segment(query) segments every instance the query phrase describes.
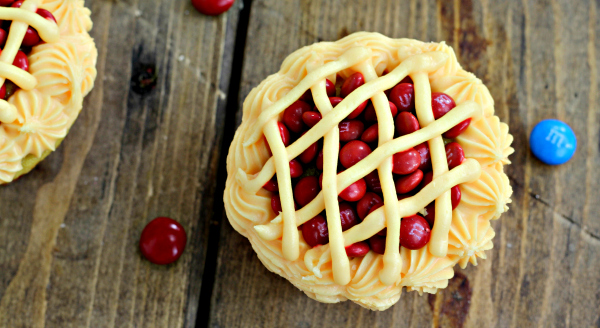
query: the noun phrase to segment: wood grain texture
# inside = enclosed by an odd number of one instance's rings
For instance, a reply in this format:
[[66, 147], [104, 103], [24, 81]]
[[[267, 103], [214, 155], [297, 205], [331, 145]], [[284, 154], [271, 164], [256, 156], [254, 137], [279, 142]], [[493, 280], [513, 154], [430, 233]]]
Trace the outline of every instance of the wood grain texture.
[[[298, 48], [319, 41], [336, 40], [355, 31], [377, 31], [394, 38], [405, 37], [431, 41], [444, 41], [453, 46], [463, 67], [479, 76], [489, 88], [496, 102], [496, 114], [511, 127], [516, 151], [507, 172], [514, 190], [510, 211], [493, 223], [496, 233], [494, 250], [478, 266], [460, 270], [448, 289], [429, 297], [406, 292], [397, 305], [384, 312], [372, 312], [350, 302], [338, 304], [321, 304], [310, 299], [286, 281], [263, 267], [246, 239], [235, 232], [228, 223], [223, 223], [210, 320], [210, 327], [488, 327], [581, 327], [600, 326], [600, 221], [596, 219], [600, 208], [597, 191], [600, 187], [600, 174], [597, 168], [600, 158], [600, 122], [598, 105], [598, 65], [600, 61], [598, 4], [594, 1], [540, 0], [509, 1], [471, 0], [438, 1], [432, 0], [293, 1], [255, 0], [252, 4], [241, 84], [240, 103], [253, 87], [270, 74], [275, 73], [286, 56]], [[574, 159], [562, 166], [552, 167], [544, 165], [532, 156], [528, 148], [528, 134], [538, 121], [552, 117], [564, 120], [574, 128], [578, 137], [578, 149]], [[464, 302], [464, 295], [470, 295], [470, 302]]]
[[[109, 1], [86, 1], [86, 6], [91, 9], [94, 28], [91, 33], [99, 50], [98, 73], [94, 89], [85, 99], [83, 111], [60, 148], [39, 165], [34, 171], [0, 190], [0, 327], [194, 327], [206, 252], [207, 230], [213, 211], [214, 194], [224, 120], [225, 97], [229, 83], [231, 51], [237, 19], [237, 9], [218, 17], [207, 17], [196, 12], [188, 1], [113, 0]], [[188, 232], [187, 250], [177, 263], [163, 267], [152, 265], [140, 256], [137, 245], [139, 234], [147, 222], [157, 216], [168, 216], [179, 220]], [[138, 89], [130, 87], [130, 82], [146, 67], [158, 73], [155, 89]]]

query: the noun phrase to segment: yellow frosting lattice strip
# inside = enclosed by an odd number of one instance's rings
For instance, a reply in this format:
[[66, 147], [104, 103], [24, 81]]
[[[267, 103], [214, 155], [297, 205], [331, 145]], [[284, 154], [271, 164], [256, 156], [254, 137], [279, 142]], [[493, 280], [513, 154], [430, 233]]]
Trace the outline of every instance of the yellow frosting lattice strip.
[[[381, 183], [384, 201], [384, 209], [386, 220], [386, 226], [389, 227], [387, 234], [389, 238], [386, 239], [386, 249], [383, 258], [384, 267], [379, 274], [380, 281], [386, 285], [393, 285], [401, 276], [402, 260], [399, 251], [400, 214], [396, 205], [397, 195], [392, 173], [393, 163], [393, 156], [388, 156], [382, 160], [378, 168], [378, 172]], [[375, 109], [378, 121], [378, 146], [382, 146], [394, 138], [394, 121], [391, 112], [388, 99], [383, 91], [379, 91], [372, 99], [373, 105]], [[376, 80], [378, 77], [372, 65], [362, 64], [356, 69], [364, 75], [366, 81]]]
[[[0, 20], [9, 20], [13, 21], [11, 25], [6, 43], [0, 55], [0, 86], [3, 85], [6, 79], [10, 79], [21, 88], [25, 90], [32, 90], [37, 85], [37, 80], [29, 73], [12, 65], [29, 26], [35, 28], [42, 39], [47, 42], [56, 42], [59, 38], [59, 32], [57, 24], [46, 19], [35, 13], [41, 0], [28, 0], [23, 2], [21, 8], [4, 7], [0, 7]], [[17, 119], [17, 111], [15, 106], [9, 104], [4, 100], [0, 100], [0, 122], [11, 123]]]
[[[448, 113], [443, 117], [435, 121], [428, 126], [413, 133], [392, 140], [374, 150], [371, 154], [353, 166], [337, 176], [338, 190], [342, 190], [358, 179], [363, 177], [377, 168], [383, 160], [393, 155], [394, 153], [405, 150], [440, 135], [465, 119], [476, 116], [481, 112], [481, 108], [477, 103], [470, 101], [466, 101]], [[298, 226], [304, 223], [316, 215], [324, 209], [324, 200], [322, 191], [315, 199], [301, 209], [296, 214], [296, 223]], [[279, 215], [268, 224], [264, 225], [258, 225], [254, 227], [262, 239], [269, 240], [274, 240], [281, 237], [281, 215]]]
[[[450, 190], [451, 186], [437, 198], [435, 202], [435, 222], [428, 245], [431, 254], [438, 257], [443, 257], [447, 255], [448, 241], [448, 234], [450, 226], [452, 214], [452, 210]], [[430, 124], [435, 121], [432, 109], [431, 100], [431, 91], [428, 76], [423, 73], [419, 73], [412, 76], [415, 88], [415, 105], [417, 115], [420, 125], [426, 127]], [[446, 160], [445, 146], [441, 134], [428, 141], [430, 151], [434, 178], [448, 171], [447, 158]]]
[[[250, 145], [256, 142], [260, 137], [261, 131], [264, 124], [281, 113], [294, 102], [300, 98], [307, 90], [320, 81], [329, 76], [367, 59], [371, 57], [371, 49], [364, 47], [355, 47], [345, 52], [338, 60], [328, 63], [317, 69], [311, 72], [295, 87], [283, 97], [262, 112], [257, 119], [255, 132], [244, 142], [244, 146]], [[324, 135], [322, 133], [319, 138]]]
[[[337, 178], [337, 169], [339, 149], [339, 130], [336, 125], [324, 135], [323, 158], [323, 193], [329, 233], [329, 242], [331, 250], [332, 263], [332, 267], [335, 283], [341, 285], [347, 285], [351, 280], [349, 260], [345, 251], [338, 199]], [[330, 112], [333, 108], [325, 91], [326, 87], [324, 79], [318, 85], [312, 88], [313, 98], [317, 107], [323, 116]]]
[[283, 232], [282, 249], [284, 257], [288, 260], [295, 261], [299, 256], [299, 238], [296, 224], [295, 213], [289, 164], [286, 150], [280, 135], [277, 121], [274, 119], [266, 125], [264, 133], [270, 146], [273, 151], [277, 173], [278, 186], [280, 195], [283, 219]]
[[[364, 101], [372, 97], [377, 93], [391, 88], [410, 73], [417, 70], [428, 72], [434, 71], [443, 65], [447, 58], [447, 54], [440, 52], [430, 52], [409, 57], [388, 74], [371, 81], [358, 88], [337, 105], [334, 110], [325, 115], [319, 122], [291, 145], [287, 147], [290, 160], [294, 158], [319, 139], [345, 118]], [[251, 193], [256, 193], [274, 174], [273, 160], [269, 159], [265, 164], [259, 174], [251, 181], [243, 170], [239, 170], [236, 177], [245, 190]], [[268, 117], [278, 114], [287, 108], [293, 101], [297, 100], [308, 87], [297, 90], [296, 89], [304, 85], [308, 77], [314, 74], [322, 80], [327, 74], [329, 70], [316, 75], [322, 68], [310, 73], [300, 84], [284, 97], [276, 102], [264, 112], [261, 115], [275, 107], [277, 111], [273, 111]], [[244, 146], [252, 144], [250, 140], [245, 142]], [[260, 115], [256, 126], [260, 127]], [[279, 105], [284, 99], [286, 106]], [[295, 98], [287, 97], [293, 93]], [[319, 81], [313, 78], [313, 84]]]
[[[401, 200], [396, 203], [399, 209], [400, 216], [404, 217], [415, 213], [455, 185], [476, 180], [478, 179], [481, 172], [480, 164], [474, 159], [466, 159], [462, 164], [436, 178], [415, 195], [409, 198]], [[345, 241], [347, 245], [369, 238], [387, 226], [383, 206], [371, 213], [359, 224], [344, 232]]]

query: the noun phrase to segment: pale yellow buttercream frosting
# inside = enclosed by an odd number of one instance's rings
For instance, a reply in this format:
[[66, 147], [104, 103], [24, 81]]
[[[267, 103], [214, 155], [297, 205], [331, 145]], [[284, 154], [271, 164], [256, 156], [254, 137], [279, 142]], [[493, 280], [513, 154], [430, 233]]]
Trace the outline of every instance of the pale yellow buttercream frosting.
[[[391, 39], [376, 33], [359, 32], [335, 42], [321, 42], [298, 50], [286, 58], [279, 72], [267, 78], [249, 94], [244, 103], [242, 124], [236, 132], [227, 159], [228, 176], [224, 198], [228, 218], [235, 229], [249, 239], [259, 258], [270, 270], [283, 276], [311, 297], [324, 302], [337, 302], [349, 299], [367, 308], [384, 310], [398, 301], [402, 288], [431, 293], [447, 286], [455, 264], [477, 263], [477, 257], [485, 258], [484, 251], [492, 248], [493, 230], [488, 222], [506, 211], [512, 190], [503, 169], [513, 151], [507, 126], [494, 117], [493, 101], [487, 88], [474, 76], [461, 68], [452, 49], [443, 43], [427, 43], [406, 39]], [[340, 174], [336, 171], [339, 149], [338, 123], [367, 98], [371, 100], [379, 120], [379, 145], [370, 155]], [[428, 141], [433, 168], [433, 181], [412, 197], [398, 201], [392, 175], [392, 154]], [[371, 213], [359, 224], [342, 233], [337, 196], [340, 191], [376, 169], [382, 185], [384, 206]], [[295, 211], [288, 163], [320, 138], [324, 138], [323, 190], [309, 204]], [[283, 111], [309, 89], [323, 118], [295, 142], [285, 148], [280, 138], [277, 123]], [[393, 120], [384, 91], [393, 87], [407, 75], [414, 81], [416, 111], [421, 129], [411, 134], [394, 139]], [[435, 199], [436, 216], [430, 243], [418, 251], [399, 247], [400, 218], [420, 212]], [[467, 159], [456, 168], [448, 169], [442, 133], [468, 118], [472, 119], [470, 126], [456, 141], [463, 146]], [[363, 73], [366, 83], [350, 94], [333, 109], [325, 93], [325, 79], [345, 78], [356, 72]], [[330, 244], [309, 248], [297, 227], [326, 210]], [[387, 226], [386, 254], [379, 255], [371, 251], [364, 257], [348, 258], [344, 247], [368, 239]], [[431, 109], [431, 92], [443, 92], [453, 97], [458, 106], [436, 121]], [[270, 206], [270, 193], [261, 187], [276, 174], [283, 212], [275, 215]], [[450, 199], [450, 189], [459, 183], [464, 194], [459, 205], [453, 212]]]
[[[88, 32], [92, 27], [89, 10], [85, 8], [82, 0], [26, 0], [20, 8], [0, 7], [0, 19], [12, 21], [7, 42], [0, 56], [0, 86], [7, 78], [21, 88], [6, 101], [0, 99], [0, 183], [8, 183], [22, 174], [26, 173], [58, 146], [81, 111], [83, 98], [93, 87], [96, 71], [97, 50], [93, 41]], [[28, 56], [29, 64], [29, 73], [12, 65], [28, 26], [35, 28], [44, 42], [34, 47]], [[56, 19], [55, 23], [35, 13], [39, 7], [51, 12]]]

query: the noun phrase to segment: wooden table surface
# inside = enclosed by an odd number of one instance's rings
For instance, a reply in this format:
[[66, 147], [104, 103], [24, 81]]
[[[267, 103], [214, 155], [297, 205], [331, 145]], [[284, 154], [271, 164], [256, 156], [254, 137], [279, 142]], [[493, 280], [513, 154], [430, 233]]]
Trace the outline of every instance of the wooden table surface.
[[[598, 72], [600, 61], [600, 20], [596, 1], [420, 0], [326, 0], [320, 1], [240, 0], [224, 15], [209, 18], [196, 12], [187, 0], [86, 0], [94, 22], [92, 33], [99, 50], [97, 84], [84, 103], [84, 109], [63, 144], [31, 173], [0, 189], [0, 327], [507, 327], [600, 327], [600, 169], [600, 122]], [[488, 86], [496, 102], [496, 113], [509, 124], [516, 150], [507, 169], [514, 191], [510, 211], [492, 224], [496, 230], [495, 247], [478, 266], [458, 269], [448, 288], [435, 295], [404, 294], [398, 304], [384, 312], [372, 312], [350, 302], [321, 305], [261, 265], [247, 240], [232, 229], [223, 212], [222, 194], [226, 177], [225, 157], [236, 126], [240, 123], [242, 99], [265, 77], [277, 71], [284, 58], [299, 47], [323, 40], [334, 40], [360, 30], [377, 31], [394, 38], [404, 37], [445, 42], [453, 46], [463, 67], [479, 76]], [[177, 263], [167, 266], [154, 266], [140, 256], [137, 246], [139, 234], [147, 222], [158, 215], [179, 219], [190, 236], [185, 254]], [[549, 167], [532, 157], [527, 145], [529, 132], [539, 120], [556, 117], [572, 125], [579, 139], [576, 156], [563, 166]], [[138, 88], [136, 80], [149, 67], [157, 72], [155, 88]]]

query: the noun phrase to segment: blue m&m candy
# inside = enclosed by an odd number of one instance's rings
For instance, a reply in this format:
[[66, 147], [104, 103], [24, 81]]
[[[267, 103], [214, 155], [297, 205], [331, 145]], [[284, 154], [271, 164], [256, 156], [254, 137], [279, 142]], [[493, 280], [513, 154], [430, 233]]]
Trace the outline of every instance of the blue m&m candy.
[[572, 158], [576, 150], [577, 140], [573, 130], [564, 122], [554, 119], [548, 119], [540, 122], [535, 126], [531, 133], [529, 142], [531, 150], [536, 157], [543, 162], [550, 165], [557, 165], [565, 163]]

